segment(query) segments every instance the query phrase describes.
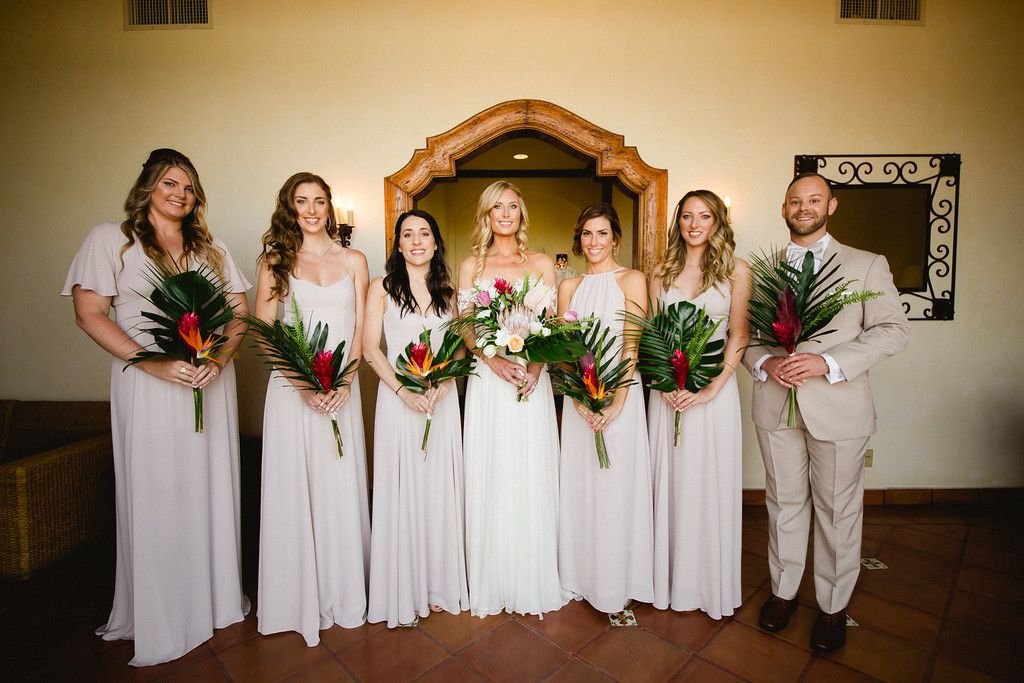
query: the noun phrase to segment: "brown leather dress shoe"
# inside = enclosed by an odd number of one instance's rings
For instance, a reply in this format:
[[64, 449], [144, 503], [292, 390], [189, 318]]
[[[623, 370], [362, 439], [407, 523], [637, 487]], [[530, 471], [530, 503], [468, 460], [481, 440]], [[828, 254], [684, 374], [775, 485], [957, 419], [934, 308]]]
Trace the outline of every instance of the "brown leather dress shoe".
[[789, 600], [780, 598], [772, 594], [765, 602], [760, 610], [759, 625], [763, 630], [774, 633], [783, 630], [788, 624], [791, 616], [796, 612], [799, 600], [795, 597]]
[[811, 635], [810, 645], [813, 650], [820, 653], [832, 652], [842, 647], [846, 641], [846, 611], [843, 609], [831, 615], [819, 610]]

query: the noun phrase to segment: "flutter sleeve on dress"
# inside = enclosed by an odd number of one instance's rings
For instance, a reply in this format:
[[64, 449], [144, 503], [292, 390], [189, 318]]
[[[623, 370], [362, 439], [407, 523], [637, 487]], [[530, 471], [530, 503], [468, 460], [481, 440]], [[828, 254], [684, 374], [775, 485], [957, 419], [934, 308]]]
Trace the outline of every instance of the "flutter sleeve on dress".
[[113, 297], [118, 295], [116, 276], [121, 266], [119, 252], [125, 240], [118, 224], [106, 223], [97, 226], [92, 229], [77, 252], [70, 267], [61, 296], [71, 296], [76, 285], [102, 296]]
[[224, 273], [224, 280], [227, 286], [227, 291], [231, 293], [243, 293], [250, 289], [252, 285], [237, 266], [233, 260], [224, 243], [220, 239], [214, 238], [214, 246], [220, 250], [223, 256]]

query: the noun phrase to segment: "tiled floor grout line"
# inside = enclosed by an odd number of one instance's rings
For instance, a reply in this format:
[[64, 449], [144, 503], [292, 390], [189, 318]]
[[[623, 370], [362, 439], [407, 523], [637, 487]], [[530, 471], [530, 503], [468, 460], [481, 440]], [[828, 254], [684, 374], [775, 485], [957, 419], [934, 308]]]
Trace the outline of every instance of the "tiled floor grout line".
[[[330, 655], [353, 680], [361, 682], [363, 679], [350, 669], [341, 658], [340, 653], [325, 645]], [[352, 646], [359, 644], [360, 643], [353, 643]], [[365, 642], [368, 638], [360, 642]]]
[[957, 587], [963, 567], [969, 541], [974, 525], [974, 521], [967, 521], [964, 537], [961, 542], [961, 550], [957, 560], [956, 568], [940, 621], [939, 631], [936, 635], [933, 652], [926, 669], [926, 674], [929, 681], [934, 672], [935, 666], [939, 655], [943, 634], [949, 626], [949, 620], [952, 604], [956, 597]]

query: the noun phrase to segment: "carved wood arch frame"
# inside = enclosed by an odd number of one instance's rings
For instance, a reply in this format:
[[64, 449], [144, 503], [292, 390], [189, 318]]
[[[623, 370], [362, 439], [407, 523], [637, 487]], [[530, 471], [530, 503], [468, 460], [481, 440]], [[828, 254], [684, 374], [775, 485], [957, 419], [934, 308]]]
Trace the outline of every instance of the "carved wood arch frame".
[[456, 175], [456, 161], [496, 138], [514, 131], [531, 130], [541, 132], [594, 159], [597, 176], [614, 176], [627, 188], [638, 195], [638, 212], [636, 228], [636, 250], [639, 268], [648, 274], [664, 255], [666, 223], [667, 170], [652, 167], [641, 159], [635, 147], [624, 145], [624, 137], [601, 128], [557, 105], [541, 100], [522, 99], [501, 103], [479, 113], [446, 132], [427, 138], [427, 148], [416, 150], [407, 164], [399, 171], [385, 178], [385, 202], [386, 246], [389, 253], [393, 239], [393, 225], [402, 212], [412, 209], [414, 200], [436, 177], [452, 177]]

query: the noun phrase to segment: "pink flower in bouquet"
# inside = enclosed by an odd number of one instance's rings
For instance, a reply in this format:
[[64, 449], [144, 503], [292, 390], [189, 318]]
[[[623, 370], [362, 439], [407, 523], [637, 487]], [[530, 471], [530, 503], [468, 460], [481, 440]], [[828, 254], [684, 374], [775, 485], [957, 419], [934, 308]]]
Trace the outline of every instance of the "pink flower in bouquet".
[[312, 371], [323, 391], [329, 391], [333, 383], [333, 352], [329, 350], [318, 351], [314, 356], [312, 363]]
[[800, 337], [803, 325], [796, 307], [796, 295], [791, 287], [787, 286], [780, 292], [776, 310], [776, 320], [771, 324], [777, 341], [788, 353], [793, 354]]
[[677, 349], [673, 353], [670, 361], [672, 366], [674, 376], [677, 388], [681, 390], [685, 388], [689, 373], [689, 363], [687, 357], [683, 351]]
[[499, 294], [500, 295], [504, 295], [512, 291], [512, 285], [508, 281], [503, 278], [498, 277], [494, 281], [494, 287]]
[[595, 363], [595, 358], [592, 352], [588, 351], [584, 356], [580, 358], [578, 362], [581, 370], [586, 371], [590, 368], [594, 367]]
[[572, 310], [568, 310], [570, 311], [566, 311], [563, 317], [566, 322], [571, 323], [577, 322], [578, 318], [578, 313]]
[[475, 298], [477, 305], [486, 307], [490, 305], [491, 299], [489, 292], [486, 290], [482, 290], [477, 293]]

